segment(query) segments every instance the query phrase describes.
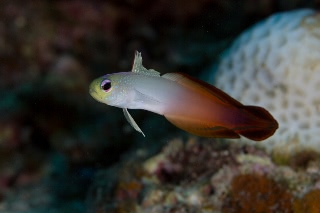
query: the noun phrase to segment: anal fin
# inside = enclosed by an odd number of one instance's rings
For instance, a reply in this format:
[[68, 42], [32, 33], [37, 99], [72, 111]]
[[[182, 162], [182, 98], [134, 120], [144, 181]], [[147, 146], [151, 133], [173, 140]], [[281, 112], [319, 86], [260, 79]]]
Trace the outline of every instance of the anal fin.
[[179, 128], [185, 131], [195, 135], [203, 137], [224, 138], [240, 138], [239, 134], [238, 134], [231, 129], [217, 125], [210, 124], [196, 120], [189, 119], [185, 117], [184, 117], [165, 115], [166, 119]]

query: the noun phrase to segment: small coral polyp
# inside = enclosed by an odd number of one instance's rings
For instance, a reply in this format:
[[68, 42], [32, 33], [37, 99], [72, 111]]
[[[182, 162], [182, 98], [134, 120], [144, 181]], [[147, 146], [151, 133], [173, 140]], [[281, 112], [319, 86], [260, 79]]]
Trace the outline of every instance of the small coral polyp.
[[313, 10], [309, 9], [303, 9], [294, 11], [276, 14], [264, 21], [257, 24], [239, 36], [228, 51], [223, 54], [214, 77], [214, 84], [219, 88], [226, 92], [236, 99], [247, 105], [260, 105], [270, 111], [279, 122], [279, 128], [275, 134], [261, 144], [269, 150], [279, 151], [288, 153], [299, 150], [302, 148], [307, 148], [320, 151], [320, 71], [320, 14]]

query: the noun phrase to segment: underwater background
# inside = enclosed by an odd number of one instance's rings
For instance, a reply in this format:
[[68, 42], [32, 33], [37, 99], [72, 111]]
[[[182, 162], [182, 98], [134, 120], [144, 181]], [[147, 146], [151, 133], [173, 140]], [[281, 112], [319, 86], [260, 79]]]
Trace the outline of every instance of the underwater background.
[[173, 0], [114, 0], [104, 1], [0, 0], [0, 202], [0, 212], [7, 213], [86, 213], [103, 213], [166, 212], [171, 213], [196, 212], [320, 212], [320, 182], [319, 153], [313, 150], [306, 150], [288, 158], [279, 156], [254, 146], [221, 140], [197, 138], [176, 128], [161, 116], [141, 110], [131, 110], [132, 115], [147, 136], [143, 137], [129, 125], [120, 109], [96, 102], [88, 93], [90, 81], [107, 73], [130, 71], [135, 50], [142, 52], [145, 67], [154, 69], [162, 73], [180, 71], [207, 81], [223, 53], [240, 33], [274, 13], [302, 8], [319, 8], [320, 2], [316, 0], [244, 0], [240, 1], [228, 0]]

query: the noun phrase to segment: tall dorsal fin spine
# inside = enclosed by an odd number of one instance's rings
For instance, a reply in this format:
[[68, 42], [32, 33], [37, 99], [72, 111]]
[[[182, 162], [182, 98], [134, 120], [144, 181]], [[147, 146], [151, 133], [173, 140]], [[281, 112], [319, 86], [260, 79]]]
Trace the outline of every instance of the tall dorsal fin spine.
[[136, 51], [135, 53], [135, 57], [133, 62], [132, 71], [132, 72], [143, 75], [147, 75], [151, 76], [160, 77], [160, 73], [152, 69], [146, 69], [142, 64], [142, 59], [141, 52]]

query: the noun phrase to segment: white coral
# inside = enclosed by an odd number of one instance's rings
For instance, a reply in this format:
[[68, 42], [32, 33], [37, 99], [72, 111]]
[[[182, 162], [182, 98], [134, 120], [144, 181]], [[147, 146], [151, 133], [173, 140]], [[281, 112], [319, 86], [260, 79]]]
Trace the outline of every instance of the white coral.
[[278, 121], [280, 126], [275, 135], [260, 144], [271, 150], [278, 149], [284, 149], [289, 152], [303, 148], [310, 148], [320, 151], [320, 14], [315, 11], [308, 9], [294, 11], [276, 14], [246, 31], [234, 42], [232, 46], [222, 57], [215, 76], [214, 84], [218, 87], [246, 105], [255, 105], [262, 106], [269, 110]]

